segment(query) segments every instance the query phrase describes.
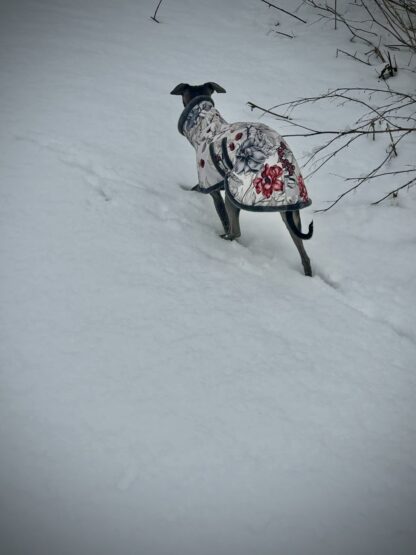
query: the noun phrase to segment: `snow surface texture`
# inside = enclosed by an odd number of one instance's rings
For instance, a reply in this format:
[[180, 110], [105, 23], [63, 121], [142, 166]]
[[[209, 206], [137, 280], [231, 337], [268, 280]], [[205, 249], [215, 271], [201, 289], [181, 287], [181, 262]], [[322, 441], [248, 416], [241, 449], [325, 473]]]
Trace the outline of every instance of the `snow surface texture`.
[[[210, 198], [180, 189], [196, 183], [194, 152], [175, 128], [182, 108], [179, 98], [167, 94], [179, 82], [217, 81], [229, 92], [214, 99], [227, 121], [257, 120], [245, 103], [250, 100], [266, 106], [343, 85], [375, 83], [371, 69], [352, 60], [335, 58], [336, 47], [348, 49], [348, 33], [321, 22], [308, 27], [250, 0], [170, 0], [161, 4], [159, 25], [151, 21], [155, 0], [4, 0], [0, 2], [1, 323], [1, 514], [0, 553], [7, 555], [134, 555], [384, 555], [410, 555], [416, 543], [415, 334], [415, 192], [401, 193], [396, 204], [369, 205], [393, 188], [391, 183], [364, 186], [325, 215], [312, 213], [346, 188], [339, 175], [360, 175], [371, 158], [385, 153], [382, 141], [369, 141], [307, 182], [314, 206], [302, 212], [304, 227], [314, 216], [316, 235], [306, 246], [316, 274], [312, 279], [304, 277], [298, 255], [278, 215], [242, 214], [242, 241], [228, 243], [217, 237], [222, 230]], [[348, 121], [351, 115], [346, 108], [315, 108], [307, 115], [311, 124]], [[288, 140], [300, 160], [313, 147], [311, 139]], [[298, 38], [287, 40], [270, 32], [277, 18]], [[395, 78], [401, 87], [415, 87], [408, 72]], [[286, 133], [285, 125], [265, 116], [261, 120]], [[401, 150], [402, 161], [411, 160], [412, 154]]]

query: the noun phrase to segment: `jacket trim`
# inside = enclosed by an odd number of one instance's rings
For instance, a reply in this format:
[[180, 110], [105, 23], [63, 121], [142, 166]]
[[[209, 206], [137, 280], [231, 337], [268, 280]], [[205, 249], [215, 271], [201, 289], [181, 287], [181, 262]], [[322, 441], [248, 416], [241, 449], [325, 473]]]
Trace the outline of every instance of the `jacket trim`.
[[295, 204], [280, 206], [252, 206], [244, 205], [235, 200], [229, 190], [228, 181], [227, 176], [224, 180], [224, 186], [225, 192], [231, 202], [234, 206], [238, 208], [246, 211], [257, 212], [285, 212], [299, 210], [307, 207], [312, 204], [312, 200], [302, 201]]
[[198, 191], [206, 194], [207, 193], [211, 193], [215, 191], [219, 191], [224, 190], [224, 185], [225, 181], [223, 180], [208, 188], [201, 189]]
[[201, 189], [198, 183], [197, 185], [196, 185], [189, 190], [193, 191], [205, 194], [214, 192], [224, 190], [224, 181], [221, 181], [208, 188]]
[[212, 162], [216, 170], [220, 175], [221, 177], [225, 177], [226, 173], [221, 167], [217, 158], [214, 147], [214, 143], [210, 143], [209, 148], [209, 150]]
[[222, 141], [221, 140], [221, 144], [223, 159], [225, 163], [231, 171], [233, 168], [233, 164], [229, 157], [227, 149], [227, 137], [224, 137]]

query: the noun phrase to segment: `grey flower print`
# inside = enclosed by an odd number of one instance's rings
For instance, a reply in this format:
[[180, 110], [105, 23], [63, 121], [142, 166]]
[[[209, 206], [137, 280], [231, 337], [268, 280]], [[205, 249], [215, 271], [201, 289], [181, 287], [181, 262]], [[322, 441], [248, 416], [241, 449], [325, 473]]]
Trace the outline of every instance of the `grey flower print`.
[[263, 166], [270, 153], [272, 146], [269, 140], [266, 139], [262, 133], [257, 133], [257, 134], [249, 136], [240, 146], [236, 154], [236, 160], [234, 170], [237, 174], [252, 172], [257, 173]]
[[199, 118], [201, 113], [205, 110], [210, 110], [211, 108], [211, 104], [207, 102], [202, 102], [198, 104], [190, 111], [185, 124], [185, 129], [188, 131], [193, 128], [196, 124]]

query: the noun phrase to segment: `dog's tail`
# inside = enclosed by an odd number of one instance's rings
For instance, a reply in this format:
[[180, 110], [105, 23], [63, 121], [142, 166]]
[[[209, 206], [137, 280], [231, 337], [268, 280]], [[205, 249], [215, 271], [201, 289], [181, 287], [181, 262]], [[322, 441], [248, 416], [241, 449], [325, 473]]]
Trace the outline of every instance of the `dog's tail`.
[[[286, 214], [287, 221], [290, 228], [293, 233], [299, 238], [306, 240], [310, 239], [313, 235], [313, 221], [309, 224], [308, 233], [304, 234], [301, 230], [297, 228], [293, 218], [293, 212], [291, 211], [287, 211]], [[299, 221], [300, 223], [300, 219], [299, 217]]]

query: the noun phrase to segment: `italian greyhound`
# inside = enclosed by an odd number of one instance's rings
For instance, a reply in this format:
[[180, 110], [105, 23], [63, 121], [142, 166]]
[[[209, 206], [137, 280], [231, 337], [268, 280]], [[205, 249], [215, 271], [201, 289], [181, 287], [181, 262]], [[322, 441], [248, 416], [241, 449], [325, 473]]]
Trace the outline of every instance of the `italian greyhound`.
[[[224, 199], [220, 189], [202, 191], [199, 183], [192, 190], [209, 193], [213, 199], [216, 211], [221, 221], [224, 231], [221, 238], [231, 241], [241, 236], [239, 217], [241, 207], [225, 188]], [[281, 216], [300, 255], [305, 275], [312, 276], [310, 260], [304, 248], [303, 241], [311, 238], [313, 234], [313, 222], [309, 226], [308, 234], [302, 233], [299, 209], [284, 210], [284, 206], [274, 210], [280, 211]], [[170, 94], [181, 95], [185, 113], [189, 114], [188, 108], [192, 108], [199, 103], [210, 99], [214, 92], [225, 93], [225, 88], [213, 82], [208, 82], [202, 85], [194, 86], [182, 83], [175, 87]], [[259, 188], [263, 185], [267, 188], [267, 182], [279, 183], [272, 175], [272, 179], [268, 178], [268, 171], [262, 173], [260, 178], [254, 180]], [[224, 154], [224, 144], [222, 151], [229, 165], [228, 171], [232, 166], [226, 151]], [[216, 168], [221, 171], [213, 153], [211, 153]], [[261, 128], [276, 133], [266, 126], [261, 124]], [[290, 148], [284, 143], [280, 143], [283, 148]], [[283, 171], [280, 166], [274, 165], [279, 171]], [[257, 124], [246, 123], [251, 128]], [[283, 160], [283, 165], [286, 169], [287, 161]], [[233, 143], [229, 146], [234, 150]], [[266, 193], [266, 197], [272, 193]], [[226, 124], [225, 120], [220, 120]]]

